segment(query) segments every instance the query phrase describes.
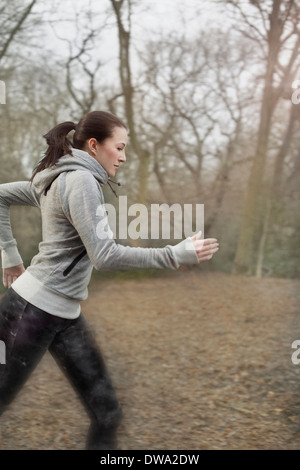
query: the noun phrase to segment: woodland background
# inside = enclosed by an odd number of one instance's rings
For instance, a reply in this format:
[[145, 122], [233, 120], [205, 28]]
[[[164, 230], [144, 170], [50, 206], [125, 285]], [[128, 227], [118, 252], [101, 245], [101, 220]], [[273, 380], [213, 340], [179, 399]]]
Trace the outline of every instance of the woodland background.
[[[300, 228], [299, 197], [300, 190], [299, 97], [300, 2], [296, 0], [236, 1], [167, 1], [157, 2], [126, 0], [79, 1], [12, 0], [8, 2], [0, 0], [0, 79], [6, 84], [6, 104], [0, 104], [1, 125], [0, 130], [0, 183], [30, 178], [32, 170], [46, 149], [43, 134], [56, 124], [65, 120], [78, 121], [84, 113], [98, 109], [108, 110], [120, 116], [128, 125], [130, 137], [126, 164], [119, 170], [118, 179], [123, 185], [117, 192], [128, 196], [130, 203], [176, 203], [205, 204], [205, 237], [217, 237], [222, 249], [204, 269], [263, 277], [300, 278], [300, 249], [298, 233]], [[35, 208], [13, 207], [11, 212], [14, 234], [26, 266], [36, 252], [41, 236], [40, 214]], [[117, 201], [108, 188], [106, 201], [117, 205]], [[143, 240], [140, 244], [153, 246], [153, 242]]]
[[[0, 0], [0, 80], [6, 84], [6, 104], [0, 104], [0, 183], [28, 179], [45, 149], [44, 134], [57, 123], [67, 120], [78, 121], [84, 113], [98, 109], [109, 110], [122, 118], [130, 128], [127, 162], [118, 172], [118, 195], [128, 195], [129, 203], [205, 204], [205, 237], [218, 237], [220, 249], [210, 262], [177, 271], [93, 272], [88, 300], [82, 303], [83, 311], [92, 327], [109, 367], [124, 414], [119, 436], [120, 449], [300, 449], [299, 354], [296, 363], [292, 361], [292, 343], [300, 337], [299, 310], [300, 246], [299, 242], [300, 150], [300, 68], [300, 0], [233, 1], [195, 0], [63, 0]], [[0, 449], [83, 449], [89, 422], [76, 394], [47, 352], [43, 359], [8, 410], [1, 416]], [[36, 253], [41, 236], [40, 212], [34, 207], [12, 207], [11, 216], [14, 235], [26, 267]], [[171, 240], [128, 240], [124, 242], [146, 246], [161, 246], [179, 241]], [[118, 205], [118, 201], [108, 187], [104, 187], [106, 202]]]

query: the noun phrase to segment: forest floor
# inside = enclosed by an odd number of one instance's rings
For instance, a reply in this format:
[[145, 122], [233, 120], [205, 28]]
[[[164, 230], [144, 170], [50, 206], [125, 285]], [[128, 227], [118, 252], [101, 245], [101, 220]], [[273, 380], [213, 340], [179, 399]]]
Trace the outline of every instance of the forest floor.
[[[292, 342], [300, 338], [299, 306], [300, 302], [300, 281], [270, 278], [261, 279], [185, 269], [159, 277], [146, 279], [93, 281], [90, 286], [88, 299], [82, 303], [83, 312], [91, 324], [107, 362], [124, 414], [123, 421], [119, 429], [119, 449], [144, 450], [300, 449], [300, 365], [292, 363]], [[15, 400], [1, 417], [1, 450], [83, 449], [88, 425], [88, 419], [75, 393], [51, 356], [47, 353]]]

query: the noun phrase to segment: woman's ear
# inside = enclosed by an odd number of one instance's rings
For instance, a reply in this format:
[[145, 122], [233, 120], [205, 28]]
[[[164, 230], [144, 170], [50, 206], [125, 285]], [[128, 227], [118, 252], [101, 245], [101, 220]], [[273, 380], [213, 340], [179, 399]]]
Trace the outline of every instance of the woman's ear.
[[90, 152], [94, 155], [96, 155], [97, 149], [97, 140], [95, 138], [91, 138], [90, 140], [89, 138], [88, 144]]

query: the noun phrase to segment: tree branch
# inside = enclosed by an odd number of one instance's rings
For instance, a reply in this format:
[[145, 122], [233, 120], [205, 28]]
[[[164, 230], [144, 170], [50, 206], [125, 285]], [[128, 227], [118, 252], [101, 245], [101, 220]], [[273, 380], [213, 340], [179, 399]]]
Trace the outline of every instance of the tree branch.
[[9, 46], [13, 40], [15, 36], [21, 28], [22, 24], [24, 23], [26, 19], [29, 15], [32, 9], [36, 2], [36, 0], [32, 0], [32, 1], [29, 5], [24, 11], [14, 28], [11, 31], [8, 38], [5, 43], [0, 52], [0, 60], [4, 57], [7, 51]]

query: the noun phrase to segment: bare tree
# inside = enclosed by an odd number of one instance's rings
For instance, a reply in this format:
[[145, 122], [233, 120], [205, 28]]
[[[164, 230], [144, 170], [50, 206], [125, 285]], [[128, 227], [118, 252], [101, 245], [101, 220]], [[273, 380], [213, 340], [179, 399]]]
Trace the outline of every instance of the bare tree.
[[[97, 80], [100, 68], [103, 66], [103, 62], [96, 53], [96, 46], [97, 40], [106, 27], [107, 22], [107, 18], [99, 19], [98, 13], [93, 13], [89, 6], [86, 11], [75, 12], [74, 25], [74, 39], [69, 39], [57, 33], [55, 23], [51, 23], [52, 29], [56, 37], [66, 43], [69, 52], [67, 58], [61, 65], [66, 78], [66, 87], [74, 106], [73, 114], [75, 119], [91, 111], [97, 100], [100, 90]], [[93, 23], [91, 23], [90, 17], [93, 17]]]
[[[279, 205], [282, 206], [284, 202], [284, 194], [287, 198], [289, 191], [286, 185], [288, 178], [285, 178], [285, 162], [293, 142], [293, 137], [295, 133], [295, 130], [299, 130], [300, 107], [296, 105], [290, 106], [289, 118], [275, 158], [274, 169], [272, 174], [267, 183], [265, 194], [265, 203], [264, 216], [258, 249], [258, 253], [255, 273], [257, 277], [263, 276], [265, 246], [266, 246], [268, 235], [272, 227], [277, 221], [276, 213]], [[295, 160], [289, 183], [289, 190], [294, 186], [291, 183], [298, 172], [297, 172], [299, 156], [299, 150], [296, 154]], [[290, 94], [287, 89], [286, 99], [290, 101]]]
[[24, 4], [14, 0], [9, 2], [1, 1], [0, 8], [0, 19], [1, 17], [0, 26], [1, 30], [0, 47], [0, 62], [6, 55], [9, 47], [15, 38], [22, 29], [33, 8], [36, 3], [36, 0], [32, 0], [28, 5], [24, 6]]
[[138, 196], [139, 202], [145, 203], [147, 199], [149, 168], [150, 155], [148, 151], [142, 144], [137, 132], [134, 99], [134, 87], [132, 81], [131, 58], [130, 54], [131, 50], [131, 22], [132, 8], [133, 4], [132, 0], [111, 0], [112, 7], [116, 18], [118, 31], [119, 47], [119, 71], [122, 94], [124, 101], [124, 110], [129, 130], [131, 147], [138, 158], [138, 177], [139, 181]]
[[242, 33], [255, 42], [264, 54], [265, 64], [264, 84], [257, 138], [256, 148], [245, 197], [245, 201], [238, 243], [233, 268], [233, 273], [252, 273], [252, 253], [254, 237], [259, 211], [259, 204], [268, 150], [269, 139], [274, 112], [286, 84], [294, 73], [294, 68], [300, 46], [300, 36], [298, 27], [299, 19], [299, 6], [296, 1], [292, 0], [285, 1], [281, 0], [272, 0], [272, 2], [251, 0], [248, 4], [248, 10], [245, 10], [240, 2], [234, 1], [229, 2], [240, 15], [239, 23]]
[[[207, 187], [206, 177], [209, 171], [206, 164], [207, 158], [218, 163], [218, 168], [213, 170], [215, 177], [211, 179], [209, 199], [215, 198], [215, 205], [206, 224], [208, 228], [214, 223], [220, 208], [230, 173], [235, 165], [242, 159], [237, 159], [236, 147], [243, 128], [243, 121], [247, 116], [248, 109], [253, 100], [245, 86], [240, 81], [240, 77], [245, 70], [251, 66], [251, 52], [247, 48], [247, 40], [237, 46], [235, 52], [226, 45], [234, 40], [230, 35], [210, 30], [207, 34], [203, 33], [199, 39], [188, 39], [181, 34], [165, 38], [158, 38], [147, 44], [147, 54], [143, 51], [139, 58], [145, 62], [144, 82], [138, 87], [143, 90], [139, 96], [143, 103], [142, 116], [147, 128], [148, 140], [154, 144], [151, 152], [154, 158], [152, 167], [166, 200], [172, 200], [171, 194], [180, 185], [180, 181], [189, 181], [188, 187], [185, 191], [186, 196], [199, 202], [203, 196], [205, 187]], [[221, 137], [221, 144], [215, 145], [216, 136]]]

